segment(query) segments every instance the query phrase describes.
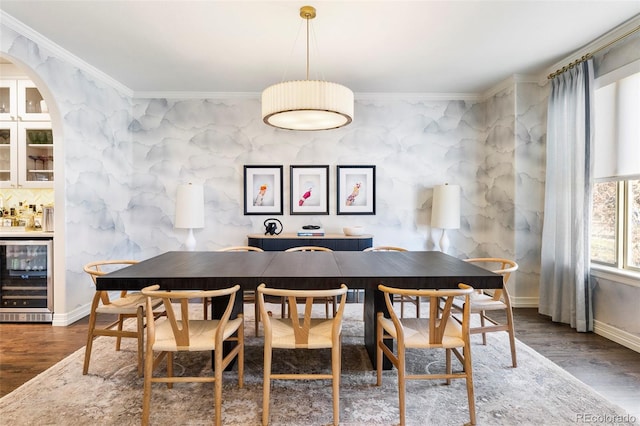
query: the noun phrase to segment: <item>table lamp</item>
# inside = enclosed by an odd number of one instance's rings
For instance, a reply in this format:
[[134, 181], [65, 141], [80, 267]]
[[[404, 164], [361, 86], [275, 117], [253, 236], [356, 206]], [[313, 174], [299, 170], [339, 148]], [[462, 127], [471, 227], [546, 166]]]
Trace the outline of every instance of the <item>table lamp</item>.
[[446, 253], [449, 247], [449, 240], [446, 234], [447, 229], [460, 229], [460, 189], [459, 185], [453, 185], [445, 184], [434, 187], [432, 207], [431, 228], [438, 228], [443, 229], [438, 248], [436, 242], [436, 249]]
[[196, 246], [196, 241], [193, 232], [194, 228], [204, 228], [204, 203], [203, 186], [190, 184], [184, 185], [179, 185], [177, 191], [176, 209], [175, 224], [175, 228], [181, 228], [188, 229], [188, 235], [185, 241], [184, 246], [187, 251], [193, 251]]

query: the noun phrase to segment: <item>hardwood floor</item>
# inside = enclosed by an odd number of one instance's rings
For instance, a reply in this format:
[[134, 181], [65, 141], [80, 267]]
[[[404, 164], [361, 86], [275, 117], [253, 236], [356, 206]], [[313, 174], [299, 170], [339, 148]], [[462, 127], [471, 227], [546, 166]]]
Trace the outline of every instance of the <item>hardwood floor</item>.
[[[640, 354], [593, 333], [576, 333], [568, 325], [553, 323], [546, 317], [538, 314], [536, 309], [520, 309], [514, 309], [517, 338], [557, 364], [607, 398], [627, 410], [631, 414], [640, 420]], [[0, 323], [0, 398], [86, 344], [86, 336], [88, 317], [67, 327], [53, 327], [48, 324], [14, 324]]]

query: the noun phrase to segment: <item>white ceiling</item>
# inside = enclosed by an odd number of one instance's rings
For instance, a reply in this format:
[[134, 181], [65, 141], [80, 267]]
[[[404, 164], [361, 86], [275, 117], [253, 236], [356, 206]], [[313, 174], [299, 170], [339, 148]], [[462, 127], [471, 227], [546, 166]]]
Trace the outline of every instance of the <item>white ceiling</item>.
[[514, 74], [538, 75], [617, 26], [640, 14], [640, 0], [532, 1], [528, 0], [410, 1], [199, 1], [177, 0], [166, 1], [44, 0], [1, 0], [0, 9], [134, 92], [260, 92], [269, 85], [285, 80], [305, 79], [305, 22], [299, 15], [299, 8], [307, 3], [316, 6], [318, 16], [312, 21], [311, 78], [324, 79], [343, 84], [358, 93], [482, 93]]

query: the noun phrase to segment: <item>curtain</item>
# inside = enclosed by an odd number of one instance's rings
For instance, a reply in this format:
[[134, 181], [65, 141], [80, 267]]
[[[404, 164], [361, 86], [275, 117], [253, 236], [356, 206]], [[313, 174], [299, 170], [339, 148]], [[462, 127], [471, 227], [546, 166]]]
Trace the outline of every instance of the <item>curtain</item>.
[[567, 323], [580, 332], [593, 331], [592, 302], [592, 292], [589, 269], [590, 260], [589, 239], [589, 229], [591, 210], [591, 176], [593, 168], [593, 116], [592, 112], [593, 92], [593, 64], [591, 59], [575, 66], [552, 80], [551, 91], [548, 104], [545, 203], [541, 253], [541, 272], [539, 312], [552, 317], [553, 321]]

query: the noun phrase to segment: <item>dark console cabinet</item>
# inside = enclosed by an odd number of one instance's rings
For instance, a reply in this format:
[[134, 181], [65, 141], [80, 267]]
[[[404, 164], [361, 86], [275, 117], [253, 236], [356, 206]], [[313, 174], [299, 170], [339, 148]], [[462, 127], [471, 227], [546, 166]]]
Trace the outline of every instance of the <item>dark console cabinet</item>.
[[266, 251], [282, 251], [293, 247], [304, 246], [319, 246], [328, 248], [337, 251], [360, 251], [373, 246], [373, 235], [351, 236], [347, 236], [340, 234], [327, 234], [321, 237], [314, 237], [298, 236], [294, 234], [266, 235], [256, 234], [252, 234], [248, 236], [248, 245], [261, 248]]

